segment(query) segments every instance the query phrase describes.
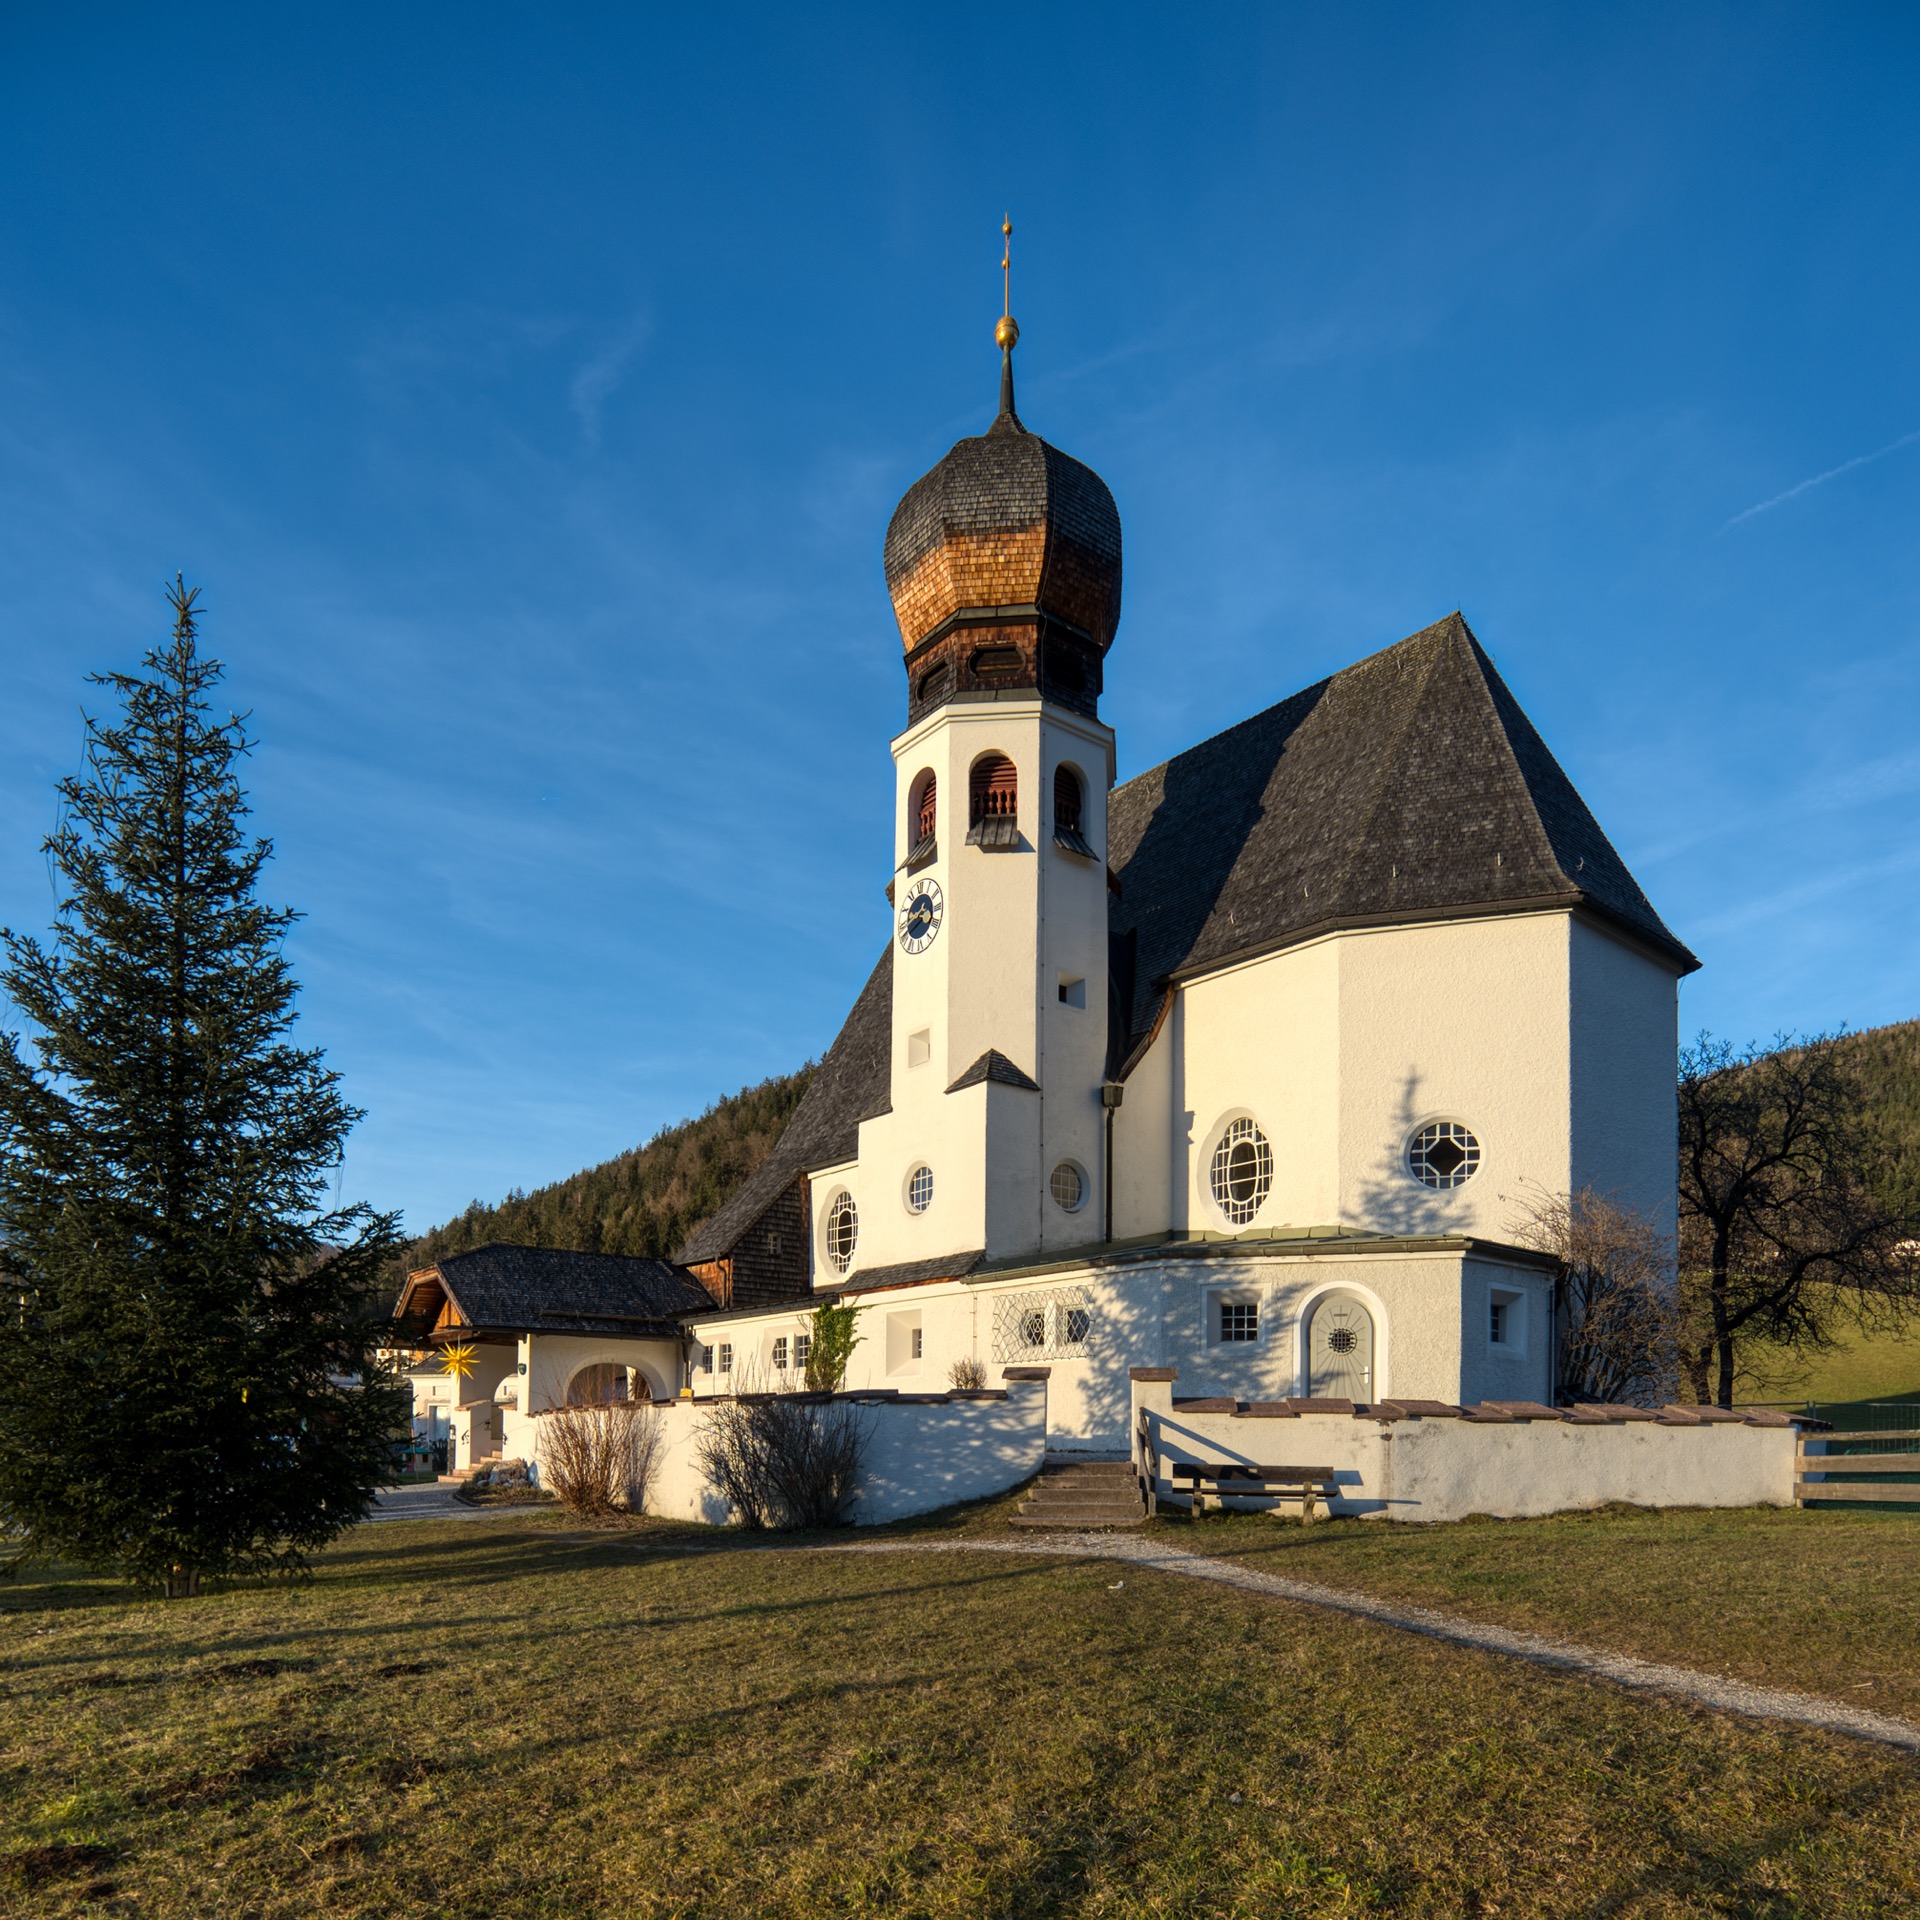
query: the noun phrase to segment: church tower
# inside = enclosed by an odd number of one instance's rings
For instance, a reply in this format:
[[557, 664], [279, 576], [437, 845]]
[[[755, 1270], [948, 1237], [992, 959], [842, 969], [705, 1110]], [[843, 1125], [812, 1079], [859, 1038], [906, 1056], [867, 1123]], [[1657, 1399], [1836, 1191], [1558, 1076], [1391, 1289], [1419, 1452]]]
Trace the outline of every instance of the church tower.
[[1107, 802], [1113, 779], [1113, 736], [1098, 714], [1104, 659], [1119, 624], [1122, 534], [1112, 495], [1097, 474], [1027, 430], [1014, 408], [1013, 355], [1019, 329], [1007, 311], [995, 330], [1002, 357], [999, 413], [984, 434], [961, 441], [901, 499], [885, 538], [885, 572], [904, 647], [908, 724], [891, 745], [896, 766], [890, 1112], [860, 1127], [858, 1268], [865, 1271], [979, 1251], [990, 1261], [1082, 1246], [1102, 1238], [1107, 1176], [1102, 1092], [1109, 1048]]

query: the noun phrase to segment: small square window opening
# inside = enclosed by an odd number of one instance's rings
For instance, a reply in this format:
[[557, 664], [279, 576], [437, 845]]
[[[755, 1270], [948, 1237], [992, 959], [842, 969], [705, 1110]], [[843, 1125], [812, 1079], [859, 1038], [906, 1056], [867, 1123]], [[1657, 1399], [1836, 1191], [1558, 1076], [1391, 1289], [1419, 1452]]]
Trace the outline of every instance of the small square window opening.
[[1076, 978], [1061, 975], [1058, 984], [1058, 997], [1061, 1004], [1082, 1009], [1086, 1007], [1086, 983], [1084, 978]]
[[930, 1029], [910, 1033], [907, 1043], [907, 1058], [909, 1067], [925, 1065], [931, 1058]]
[[1258, 1306], [1256, 1302], [1240, 1301], [1221, 1301], [1220, 1306], [1220, 1339], [1223, 1343], [1256, 1342], [1258, 1338]]

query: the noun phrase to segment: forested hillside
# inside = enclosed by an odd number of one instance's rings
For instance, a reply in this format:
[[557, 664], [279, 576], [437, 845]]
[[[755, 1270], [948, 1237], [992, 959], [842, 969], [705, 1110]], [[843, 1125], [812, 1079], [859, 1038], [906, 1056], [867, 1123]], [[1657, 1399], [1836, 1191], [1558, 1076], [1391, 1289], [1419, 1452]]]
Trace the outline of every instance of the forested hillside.
[[1876, 1186], [1883, 1205], [1920, 1224], [1920, 1020], [1860, 1032], [1848, 1041], [1882, 1137], [1884, 1158]]
[[446, 1255], [494, 1242], [661, 1257], [668, 1256], [759, 1167], [796, 1108], [813, 1072], [811, 1065], [723, 1098], [697, 1118], [661, 1131], [643, 1145], [532, 1193], [515, 1192], [493, 1207], [475, 1200], [460, 1216], [414, 1241], [400, 1256], [394, 1279]]

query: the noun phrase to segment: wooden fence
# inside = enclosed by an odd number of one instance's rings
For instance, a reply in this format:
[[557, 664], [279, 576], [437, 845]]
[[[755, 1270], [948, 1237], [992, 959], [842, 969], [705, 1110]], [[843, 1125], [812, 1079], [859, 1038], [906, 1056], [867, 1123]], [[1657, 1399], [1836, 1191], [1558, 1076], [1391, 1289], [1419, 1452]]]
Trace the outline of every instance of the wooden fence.
[[1794, 1494], [1798, 1504], [1844, 1502], [1894, 1506], [1920, 1513], [1920, 1409], [1902, 1408], [1908, 1423], [1903, 1427], [1861, 1428], [1799, 1435]]

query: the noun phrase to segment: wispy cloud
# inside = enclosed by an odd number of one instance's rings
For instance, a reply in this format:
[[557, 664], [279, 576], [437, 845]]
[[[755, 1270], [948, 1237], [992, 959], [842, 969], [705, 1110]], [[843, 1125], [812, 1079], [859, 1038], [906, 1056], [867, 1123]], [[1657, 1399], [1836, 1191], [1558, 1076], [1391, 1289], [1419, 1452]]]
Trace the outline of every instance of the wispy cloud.
[[1776, 495], [1744, 510], [1725, 522], [1722, 531], [1728, 530], [1849, 472], [1877, 461], [1915, 442], [1920, 440], [1919, 428], [1872, 452], [1849, 460], [1831, 469], [1811, 477]]
[[632, 360], [643, 348], [651, 332], [651, 315], [644, 310], [636, 313], [620, 331], [577, 369], [569, 386], [569, 401], [590, 450], [597, 450], [600, 438], [601, 414], [605, 402], [621, 383]]

